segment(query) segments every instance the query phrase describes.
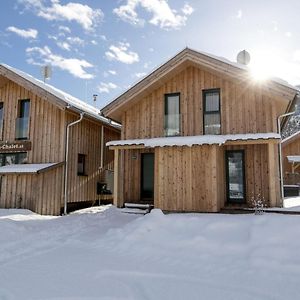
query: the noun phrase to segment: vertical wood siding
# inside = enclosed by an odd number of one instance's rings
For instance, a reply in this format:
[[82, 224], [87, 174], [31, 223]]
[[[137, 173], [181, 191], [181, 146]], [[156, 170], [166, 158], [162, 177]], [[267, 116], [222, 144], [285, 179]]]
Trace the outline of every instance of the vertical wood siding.
[[190, 66], [179, 73], [141, 99], [123, 113], [122, 120], [123, 129], [122, 136], [123, 139], [159, 137], [164, 135], [164, 94], [180, 92], [181, 127], [183, 136], [198, 135], [203, 134], [203, 123], [202, 90], [216, 88], [220, 88], [221, 106], [221, 134], [272, 132], [277, 132], [276, 119], [278, 115], [284, 112], [287, 106], [287, 102], [263, 91], [259, 84], [252, 82], [238, 82], [193, 66]]
[[[79, 115], [64, 111], [48, 101], [43, 99], [12, 81], [8, 81], [6, 85], [0, 87], [0, 101], [4, 102], [4, 118], [3, 141], [15, 142], [15, 125], [18, 114], [18, 99], [30, 99], [30, 122], [29, 139], [32, 144], [32, 149], [28, 153], [27, 163], [63, 162], [65, 158], [65, 136], [67, 124], [77, 119]], [[101, 123], [84, 119], [81, 123], [70, 128], [70, 158], [68, 188], [69, 186], [69, 202], [78, 202], [96, 200], [96, 182], [105, 180], [105, 169], [113, 170], [113, 151], [109, 151], [106, 146], [104, 150], [104, 168], [100, 171], [101, 157]], [[62, 166], [45, 173], [33, 175], [1, 175], [1, 186], [0, 207], [18, 207], [27, 208], [42, 214], [59, 214], [63, 205], [63, 191], [64, 167]], [[78, 153], [87, 154], [86, 163], [87, 176], [77, 176], [77, 157]], [[104, 143], [110, 140], [120, 139], [120, 132], [105, 125], [104, 134]]]

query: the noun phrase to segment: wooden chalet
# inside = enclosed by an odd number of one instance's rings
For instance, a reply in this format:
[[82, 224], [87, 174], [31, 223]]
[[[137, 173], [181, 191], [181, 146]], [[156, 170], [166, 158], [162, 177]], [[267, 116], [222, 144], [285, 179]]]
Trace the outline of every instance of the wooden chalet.
[[[64, 211], [93, 204], [96, 200], [112, 198], [108, 190], [113, 190], [113, 162], [113, 153], [106, 148], [104, 143], [120, 138], [120, 126], [99, 115], [99, 111], [83, 102], [25, 73], [4, 64], [0, 64], [0, 208], [25, 208], [41, 214], [59, 215]], [[67, 130], [68, 124], [77, 120], [75, 124]], [[69, 132], [68, 141], [65, 133]]]
[[258, 82], [254, 80], [247, 67], [212, 55], [186, 48], [106, 106], [102, 111], [103, 115], [122, 124], [121, 139], [107, 143], [115, 152], [114, 204], [121, 207], [126, 203], [151, 203], [157, 208], [167, 211], [182, 211], [217, 212], [226, 207], [244, 207], [253, 206], [253, 199], [262, 198], [269, 207], [279, 206], [281, 200], [278, 161], [278, 145], [281, 136], [277, 134], [277, 117], [288, 110], [297, 93], [295, 88], [280, 80], [273, 80]]

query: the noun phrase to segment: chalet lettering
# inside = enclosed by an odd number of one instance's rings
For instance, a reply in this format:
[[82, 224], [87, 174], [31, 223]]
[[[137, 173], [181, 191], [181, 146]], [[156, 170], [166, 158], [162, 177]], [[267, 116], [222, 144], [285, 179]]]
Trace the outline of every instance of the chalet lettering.
[[31, 142], [26, 142], [22, 143], [1, 143], [0, 146], [0, 154], [1, 152], [3, 153], [16, 152], [27, 151], [31, 150]]

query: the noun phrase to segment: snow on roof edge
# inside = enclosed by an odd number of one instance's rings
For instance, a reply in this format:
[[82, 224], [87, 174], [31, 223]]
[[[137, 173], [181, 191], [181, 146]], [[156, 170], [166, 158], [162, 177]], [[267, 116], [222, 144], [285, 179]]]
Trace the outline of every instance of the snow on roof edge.
[[287, 156], [288, 161], [289, 163], [300, 162], [300, 155], [289, 155], [291, 156]]
[[210, 135], [190, 136], [170, 137], [166, 137], [143, 139], [121, 140], [107, 142], [105, 146], [119, 146], [142, 145], [149, 148], [169, 146], [183, 146], [204, 145], [204, 144], [211, 145], [216, 144], [220, 145], [224, 144], [229, 141], [247, 140], [272, 139], [281, 139], [280, 135], [276, 133], [258, 133], [254, 134], [243, 134], [221, 135]]
[[[177, 52], [174, 56], [171, 56], [168, 60], [163, 62], [159, 64], [155, 67], [147, 74], [140, 79], [135, 82], [127, 89], [123, 91], [106, 104], [106, 105], [99, 110], [103, 110], [117, 100], [127, 93], [130, 90], [141, 83], [144, 80], [152, 74], [154, 73], [170, 61], [180, 54], [186, 50], [189, 50], [208, 57], [219, 61], [227, 64], [236, 68], [249, 72], [251, 70], [245, 65], [239, 64], [238, 62], [234, 62], [226, 58], [205, 52], [197, 50], [194, 49], [189, 47], [186, 47], [181, 50]], [[269, 80], [281, 85], [297, 91], [300, 92], [300, 87], [297, 87], [280, 78], [274, 77], [270, 77]]]
[[100, 115], [100, 110], [73, 96], [51, 85], [40, 80], [25, 72], [13, 67], [3, 63], [0, 63], [0, 67], [1, 66], [7, 69], [26, 80], [56, 97], [62, 101], [66, 104], [71, 106], [79, 110], [83, 111], [92, 117], [96, 118], [96, 119], [114, 127], [120, 129], [121, 125], [116, 122], [112, 123], [106, 118]]
[[300, 134], [300, 130], [298, 131], [293, 134], [289, 136], [283, 140], [282, 141], [281, 143], [284, 144], [289, 141], [296, 137], [296, 136]]
[[49, 168], [56, 167], [54, 166], [58, 165], [62, 163], [38, 163], [34, 164], [15, 164], [3, 166], [0, 167], [0, 174], [6, 174], [21, 173], [25, 174], [32, 173], [37, 173], [42, 170]]

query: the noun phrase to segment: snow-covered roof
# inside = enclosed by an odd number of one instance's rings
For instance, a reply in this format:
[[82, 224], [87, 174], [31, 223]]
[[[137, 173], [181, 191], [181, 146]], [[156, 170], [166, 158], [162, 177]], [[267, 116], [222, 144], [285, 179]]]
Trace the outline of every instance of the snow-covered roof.
[[291, 163], [300, 163], [300, 155], [297, 155], [293, 156], [287, 156], [288, 162]]
[[139, 145], [150, 148], [158, 147], [171, 146], [183, 146], [204, 145], [211, 145], [216, 144], [221, 145], [227, 142], [232, 141], [240, 141], [257, 140], [280, 139], [280, 135], [276, 133], [257, 133], [253, 134], [244, 134], [222, 135], [209, 135], [191, 136], [169, 137], [154, 138], [144, 139], [137, 139], [125, 140], [111, 141], [106, 143], [107, 146], [124, 146]]
[[298, 131], [293, 134], [289, 136], [283, 140], [282, 139], [282, 144], [286, 144], [291, 142], [295, 139], [300, 135], [300, 131]]
[[[230, 61], [228, 59], [186, 47], [186, 48], [176, 54], [167, 61], [156, 68], [150, 73], [135, 83], [128, 89], [123, 92], [104, 107], [101, 110], [105, 116], [113, 117], [116, 121], [120, 119], [120, 111], [122, 111], [121, 107], [125, 106], [127, 103], [155, 84], [161, 83], [161, 79], [167, 74], [172, 71], [181, 64], [187, 61], [195, 62], [203, 65], [209, 68], [213, 67], [228, 75], [240, 78], [241, 75], [246, 76], [245, 80], [252, 77], [249, 67], [245, 65]], [[294, 96], [300, 90], [282, 79], [273, 77], [269, 79], [262, 84], [267, 85], [269, 90], [274, 83], [277, 89], [283, 90], [286, 92], [288, 90], [290, 95]]]
[[63, 102], [66, 107], [70, 106], [86, 113], [87, 114], [100, 121], [118, 128], [121, 126], [117, 123], [113, 122], [113, 124], [106, 118], [100, 115], [100, 110], [73, 96], [59, 89], [55, 88], [55, 87], [40, 80], [22, 71], [10, 66], [6, 64], [0, 63], [0, 66], [5, 68], [33, 84], [38, 87], [53, 95]]
[[40, 163], [38, 164], [18, 164], [8, 165], [0, 167], [0, 174], [33, 174], [38, 173], [52, 169], [60, 165], [62, 165], [62, 163]]

